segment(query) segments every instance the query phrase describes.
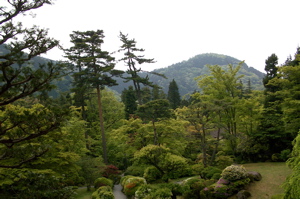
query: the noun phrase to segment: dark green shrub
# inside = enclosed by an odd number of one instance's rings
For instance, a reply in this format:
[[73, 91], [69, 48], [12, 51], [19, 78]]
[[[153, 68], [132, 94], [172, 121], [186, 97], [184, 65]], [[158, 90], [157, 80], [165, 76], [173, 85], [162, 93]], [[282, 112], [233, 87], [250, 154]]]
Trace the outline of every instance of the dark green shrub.
[[276, 153], [272, 154], [271, 158], [273, 162], [277, 162], [280, 161], [280, 154], [279, 153]]
[[280, 156], [280, 160], [286, 162], [284, 161], [288, 161], [286, 160], [290, 157], [291, 151], [290, 149], [286, 149], [282, 151], [281, 150]]
[[93, 199], [114, 199], [114, 197], [113, 192], [111, 187], [107, 186], [102, 186], [99, 188], [94, 192], [93, 191], [92, 198]]
[[110, 179], [103, 177], [99, 177], [101, 178], [98, 178], [95, 180], [94, 185], [95, 189], [98, 189], [99, 187], [106, 186], [113, 187], [113, 181]]
[[127, 175], [138, 176], [142, 177], [144, 174], [145, 169], [150, 166], [148, 165], [133, 165], [129, 167], [128, 167], [125, 172], [124, 174]]
[[189, 178], [183, 181], [183, 185], [185, 188], [183, 195], [184, 198], [195, 199], [199, 198], [200, 196], [199, 194], [201, 190], [205, 188], [206, 187], [205, 180], [198, 177], [191, 177], [193, 178]]
[[212, 178], [216, 173], [221, 174], [222, 170], [216, 167], [209, 166], [209, 167], [204, 168], [201, 172], [201, 177], [205, 179], [212, 179]]
[[[0, 199], [4, 198], [6, 199], [11, 198], [26, 199], [41, 198], [46, 199], [59, 198], [68, 199], [73, 197], [75, 193], [72, 187], [67, 185], [64, 178], [56, 177], [53, 173], [46, 171], [38, 171], [36, 172], [24, 169], [22, 173], [15, 177], [14, 181], [10, 182], [11, 181], [2, 181], [2, 185], [0, 188]], [[2, 177], [4, 176], [4, 172]]]
[[220, 168], [218, 169], [223, 169], [230, 165], [234, 164], [232, 163], [234, 162], [232, 157], [224, 155], [219, 155], [221, 156], [217, 156], [215, 160], [216, 164], [216, 167]]
[[154, 199], [171, 199], [172, 195], [172, 193], [170, 189], [166, 188], [161, 188], [157, 189], [154, 193], [150, 193], [151, 198]]
[[159, 185], [161, 187], [166, 187], [171, 190], [173, 197], [180, 196], [182, 195], [184, 191], [183, 186], [179, 185], [181, 184], [173, 183], [165, 183], [167, 184]]
[[200, 175], [202, 170], [204, 169], [204, 165], [201, 163], [197, 163], [199, 164], [195, 164], [191, 166], [192, 174], [193, 175]]
[[151, 182], [153, 182], [162, 177], [161, 173], [156, 167], [152, 166], [146, 168], [143, 176], [146, 180], [146, 181], [150, 183]]

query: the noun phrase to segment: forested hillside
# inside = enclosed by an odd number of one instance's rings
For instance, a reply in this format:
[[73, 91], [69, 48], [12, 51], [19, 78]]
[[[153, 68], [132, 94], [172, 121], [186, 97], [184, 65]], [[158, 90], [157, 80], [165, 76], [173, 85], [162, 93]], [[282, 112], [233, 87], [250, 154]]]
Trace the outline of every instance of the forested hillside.
[[[242, 61], [226, 55], [210, 53], [200, 54], [188, 60], [177, 63], [172, 65], [165, 68], [155, 69], [153, 72], [164, 74], [167, 78], [151, 74], [141, 73], [141, 76], [146, 77], [148, 74], [149, 80], [161, 87], [165, 93], [167, 93], [169, 84], [173, 79], [177, 82], [181, 83], [178, 85], [180, 94], [182, 96], [193, 93], [195, 91], [199, 90], [195, 78], [201, 75], [209, 75], [209, 70], [205, 65], [218, 65], [224, 67], [230, 64], [235, 66]], [[241, 68], [238, 74], [241, 75], [245, 75], [241, 79], [245, 86], [250, 79], [252, 89], [257, 90], [263, 90], [262, 78], [266, 75], [252, 67], [249, 67], [245, 62]], [[124, 83], [122, 79], [118, 79], [119, 85], [111, 88], [121, 93], [125, 87], [126, 88], [131, 84], [127, 83]]]
[[[228, 64], [232, 64], [236, 66], [241, 60], [236, 59], [232, 57], [225, 55], [216, 54], [210, 53], [205, 54], [200, 54], [186, 61], [181, 62], [167, 67], [155, 70], [155, 72], [165, 74], [168, 79], [164, 79], [153, 75], [149, 75], [149, 78], [163, 88], [166, 89], [173, 78], [176, 82], [180, 82], [179, 87], [179, 91], [182, 96], [188, 93], [191, 93], [196, 90], [200, 90], [197, 84], [197, 82], [193, 79], [201, 75], [209, 74], [209, 70], [205, 65], [212, 65], [227, 66]], [[251, 83], [253, 89], [258, 90], [263, 90], [262, 79], [264, 77], [263, 73], [251, 67], [244, 63], [241, 68], [238, 74], [244, 75], [245, 76], [241, 79], [246, 86], [246, 82], [250, 79]], [[167, 90], [164, 91], [167, 92]]]

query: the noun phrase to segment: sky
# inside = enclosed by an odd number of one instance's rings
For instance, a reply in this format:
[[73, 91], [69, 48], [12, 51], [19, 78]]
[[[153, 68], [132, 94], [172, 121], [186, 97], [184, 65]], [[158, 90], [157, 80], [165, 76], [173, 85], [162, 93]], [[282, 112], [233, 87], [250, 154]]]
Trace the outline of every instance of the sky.
[[[203, 53], [216, 53], [226, 55], [245, 61], [249, 65], [264, 73], [265, 61], [273, 52], [277, 55], [281, 65], [289, 55], [293, 56], [300, 43], [299, 9], [300, 5], [300, 0], [224, 0], [179, 0], [54, 0], [54, 5], [46, 5], [33, 11], [36, 17], [26, 16], [19, 19], [27, 26], [34, 24], [49, 30], [49, 36], [59, 40], [63, 48], [69, 48], [71, 44], [69, 35], [74, 31], [103, 30], [105, 35], [103, 49], [110, 52], [118, 50], [122, 43], [119, 38], [119, 33], [128, 34], [128, 39], [136, 39], [137, 47], [145, 49], [145, 58], [154, 58], [156, 63], [141, 66], [143, 70], [150, 71], [157, 68], [162, 68], [188, 59]], [[43, 56], [55, 60], [62, 60], [64, 52], [54, 49]], [[118, 67], [125, 70], [123, 64], [119, 62]]]

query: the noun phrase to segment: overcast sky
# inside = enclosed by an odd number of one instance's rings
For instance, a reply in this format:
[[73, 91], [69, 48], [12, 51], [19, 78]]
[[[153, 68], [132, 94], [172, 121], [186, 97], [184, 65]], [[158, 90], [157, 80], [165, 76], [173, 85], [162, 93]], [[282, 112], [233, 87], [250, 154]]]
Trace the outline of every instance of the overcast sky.
[[[202, 53], [215, 53], [227, 55], [245, 61], [248, 65], [264, 72], [265, 60], [274, 52], [279, 58], [279, 64], [283, 63], [289, 55], [293, 56], [300, 43], [299, 9], [300, 5], [300, 0], [224, 0], [174, 0], [56, 0], [52, 6], [47, 5], [34, 11], [37, 15], [34, 19], [28, 16], [21, 19], [27, 24], [35, 24], [43, 28], [48, 28], [50, 36], [60, 41], [64, 48], [70, 47], [69, 36], [73, 31], [83, 31], [100, 29], [104, 31], [105, 36], [103, 49], [111, 52], [117, 50], [121, 44], [118, 36], [120, 31], [137, 41], [137, 47], [145, 49], [145, 58], [154, 58], [156, 63], [141, 67], [145, 70], [151, 70], [168, 66], [188, 59]], [[57, 50], [53, 50], [44, 56], [56, 60], [62, 59], [63, 52]]]

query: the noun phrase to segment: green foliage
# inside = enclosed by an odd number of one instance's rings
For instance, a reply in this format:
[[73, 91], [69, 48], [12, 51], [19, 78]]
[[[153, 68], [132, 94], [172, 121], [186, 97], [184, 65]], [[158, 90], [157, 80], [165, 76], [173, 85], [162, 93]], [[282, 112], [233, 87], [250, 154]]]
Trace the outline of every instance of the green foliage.
[[221, 174], [222, 170], [216, 167], [210, 166], [206, 167], [201, 171], [201, 177], [205, 179], [212, 179], [215, 174]]
[[169, 87], [168, 94], [167, 99], [168, 99], [170, 103], [170, 107], [173, 109], [175, 109], [180, 106], [180, 104], [181, 100], [179, 90], [176, 82], [174, 79], [170, 82]]
[[[73, 198], [74, 192], [72, 188], [65, 183], [65, 179], [60, 177], [55, 176], [54, 173], [48, 170], [32, 170], [24, 169], [17, 171], [12, 169], [8, 170], [1, 169], [0, 172], [4, 175], [1, 175], [0, 197], [9, 199], [18, 198], [30, 199], [35, 198], [40, 198], [51, 199], [55, 198], [62, 199], [69, 199]], [[3, 181], [4, 176], [7, 176], [8, 174], [12, 176], [6, 179], [10, 181]]]
[[135, 91], [134, 91], [132, 86], [129, 86], [128, 89], [124, 89], [122, 92], [122, 102], [124, 103], [125, 107], [125, 113], [126, 119], [128, 119], [133, 116], [135, 112], [137, 109], [137, 102]]
[[140, 177], [129, 176], [125, 176], [121, 178], [121, 184], [123, 187], [123, 191], [126, 196], [133, 196], [137, 190], [141, 185], [146, 184], [146, 180], [144, 178]]
[[99, 189], [97, 188], [104, 186], [108, 186], [112, 188], [113, 186], [113, 181], [110, 179], [103, 177], [99, 177], [101, 178], [98, 178], [95, 180], [94, 185], [95, 189]]
[[138, 189], [135, 194], [135, 198], [138, 199], [170, 199], [180, 195], [182, 195], [182, 188], [179, 184], [169, 183], [164, 183], [162, 184], [149, 184], [141, 185]]
[[135, 153], [134, 157], [137, 162], [148, 164], [153, 166], [157, 168], [163, 177], [164, 181], [170, 178], [177, 178], [183, 175], [187, 175], [187, 171], [191, 172], [188, 167], [186, 159], [177, 155], [171, 154], [169, 149], [162, 146], [152, 145], [148, 145]]
[[136, 176], [143, 177], [146, 169], [150, 166], [149, 165], [139, 164], [134, 164], [130, 166], [126, 169], [125, 174], [126, 175]]
[[101, 177], [101, 176], [104, 171], [105, 166], [101, 157], [96, 157], [98, 158], [87, 156], [82, 156], [78, 162], [76, 163], [80, 166], [81, 170], [79, 172], [80, 176], [84, 178], [84, 181], [88, 188], [89, 189], [94, 183], [97, 178]]
[[232, 164], [234, 163], [232, 162], [234, 162], [232, 157], [230, 156], [222, 155], [218, 155], [220, 156], [217, 156], [215, 160], [216, 164], [217, 167], [221, 169], [223, 169]]
[[155, 181], [161, 178], [162, 177], [161, 173], [156, 167], [152, 166], [151, 166], [149, 167], [148, 167], [145, 169], [143, 177], [145, 178], [148, 183], [154, 182]]
[[206, 187], [206, 184], [204, 182], [205, 180], [198, 177], [191, 177], [193, 178], [189, 178], [183, 181], [184, 192], [183, 195], [184, 198], [198, 199], [200, 191]]
[[[124, 57], [120, 59], [120, 61], [124, 61], [125, 64], [128, 68], [126, 72], [129, 76], [125, 77], [124, 76], [125, 82], [132, 81], [136, 95], [138, 101], [140, 106], [142, 103], [142, 94], [141, 85], [153, 87], [153, 83], [149, 81], [149, 76], [143, 77], [138, 73], [141, 72], [141, 68], [139, 68], [136, 66], [146, 63], [154, 63], [154, 59], [148, 59], [144, 58], [144, 56], [136, 54], [144, 51], [144, 49], [140, 49], [136, 47], [136, 43], [138, 43], [133, 39], [128, 39], [128, 35], [124, 35], [121, 31], [119, 36], [122, 43], [122, 45], [119, 50], [119, 52], [123, 51], [124, 53]], [[164, 76], [157, 73], [152, 73], [155, 75]]]
[[234, 181], [246, 178], [247, 176], [247, 174], [246, 169], [242, 166], [235, 165], [231, 165], [231, 166], [226, 167], [222, 172], [221, 174], [222, 178], [230, 181]]
[[90, 198], [95, 199], [112, 199], [116, 198], [114, 197], [112, 188], [109, 186], [101, 186], [101, 187], [96, 190], [96, 191], [92, 193], [92, 197]]
[[293, 149], [291, 154], [291, 158], [287, 161], [288, 166], [292, 169], [292, 174], [287, 178], [285, 183], [284, 184], [285, 194], [284, 199], [290, 199], [297, 198], [300, 194], [300, 134], [298, 134], [298, 135], [293, 142]]
[[[164, 79], [153, 75], [149, 75], [150, 80], [156, 83], [163, 88], [166, 93], [169, 91], [167, 89], [171, 79], [172, 80], [174, 78], [178, 84], [179, 91], [181, 96], [188, 94], [190, 94], [199, 89], [196, 82], [192, 80], [200, 75], [209, 74], [209, 71], [206, 65], [216, 65], [225, 66], [229, 63], [236, 65], [241, 61], [232, 57], [224, 55], [211, 53], [206, 53], [204, 54], [200, 54], [187, 60], [172, 65], [167, 67], [154, 70], [155, 72], [162, 73], [166, 75], [168, 79]], [[253, 90], [263, 90], [262, 78], [266, 75], [252, 67], [250, 67], [244, 63], [239, 73], [244, 75], [243, 82], [244, 83], [250, 79]]]
[[195, 164], [191, 166], [192, 174], [195, 175], [201, 175], [201, 171], [204, 169], [204, 165], [200, 163], [196, 164]]

